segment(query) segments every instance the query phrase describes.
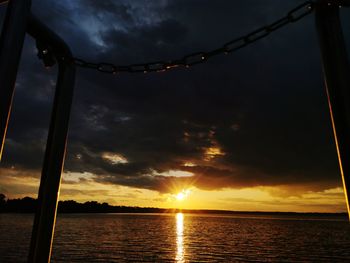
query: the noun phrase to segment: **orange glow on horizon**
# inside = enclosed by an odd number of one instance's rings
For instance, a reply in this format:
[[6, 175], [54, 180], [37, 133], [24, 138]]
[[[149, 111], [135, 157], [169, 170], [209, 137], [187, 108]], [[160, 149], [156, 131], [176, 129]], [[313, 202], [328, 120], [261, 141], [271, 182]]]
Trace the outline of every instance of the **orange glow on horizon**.
[[[156, 190], [144, 189], [134, 187], [124, 186], [96, 181], [96, 175], [91, 173], [86, 173], [64, 172], [60, 192], [60, 200], [74, 200], [78, 202], [96, 201], [101, 203], [106, 202], [112, 205], [127, 206], [152, 207], [156, 207], [168, 209], [176, 208], [187, 209], [209, 209], [247, 211], [313, 212], [347, 212], [343, 189], [341, 185], [326, 189], [310, 189], [302, 185], [289, 187], [285, 185], [267, 187], [259, 186], [236, 189], [232, 188], [218, 189], [201, 189], [196, 186], [196, 181], [189, 178], [180, 178], [180, 180], [171, 180], [167, 191], [160, 192]], [[39, 171], [23, 170], [14, 166], [13, 168], [0, 168], [0, 183], [1, 193], [5, 194], [7, 198], [13, 199], [28, 196], [36, 198], [38, 192], [40, 173]]]

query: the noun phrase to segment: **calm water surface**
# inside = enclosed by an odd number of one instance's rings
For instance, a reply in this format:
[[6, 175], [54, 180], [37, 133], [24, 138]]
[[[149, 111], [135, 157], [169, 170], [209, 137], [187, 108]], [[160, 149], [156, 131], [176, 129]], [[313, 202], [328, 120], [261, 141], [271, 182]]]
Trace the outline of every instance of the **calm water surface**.
[[[54, 243], [53, 248], [52, 262], [264, 262], [350, 262], [350, 224], [344, 219], [329, 219], [325, 220], [306, 218], [301, 219], [282, 216], [278, 218], [268, 217], [204, 215], [174, 214], [64, 214], [58, 216]], [[33, 215], [13, 214], [0, 214], [0, 262], [26, 262], [33, 219]]]

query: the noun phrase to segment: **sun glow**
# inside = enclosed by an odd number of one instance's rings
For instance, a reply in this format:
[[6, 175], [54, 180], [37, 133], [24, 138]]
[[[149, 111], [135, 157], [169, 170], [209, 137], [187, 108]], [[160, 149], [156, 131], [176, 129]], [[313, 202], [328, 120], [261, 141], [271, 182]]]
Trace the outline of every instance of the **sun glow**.
[[189, 195], [191, 191], [188, 189], [184, 189], [176, 195], [176, 200], [178, 201], [182, 201], [186, 199], [187, 199], [187, 198]]

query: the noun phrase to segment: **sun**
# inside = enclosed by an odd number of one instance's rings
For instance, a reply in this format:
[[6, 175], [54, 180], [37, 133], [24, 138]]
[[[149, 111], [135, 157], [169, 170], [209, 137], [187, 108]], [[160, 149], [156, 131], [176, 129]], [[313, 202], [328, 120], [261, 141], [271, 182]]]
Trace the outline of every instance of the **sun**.
[[181, 192], [176, 195], [176, 199], [179, 201], [181, 201], [185, 199], [185, 194], [182, 192]]
[[189, 195], [191, 191], [188, 189], [183, 189], [182, 191], [177, 194], [176, 195], [176, 200], [178, 201], [182, 201], [186, 199], [187, 199], [187, 198]]

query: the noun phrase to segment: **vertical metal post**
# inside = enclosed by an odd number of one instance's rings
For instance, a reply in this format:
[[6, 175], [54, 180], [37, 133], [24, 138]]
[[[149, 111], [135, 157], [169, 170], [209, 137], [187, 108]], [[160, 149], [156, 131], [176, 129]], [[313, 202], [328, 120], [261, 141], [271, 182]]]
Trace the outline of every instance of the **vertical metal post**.
[[[331, 118], [341, 174], [344, 190], [349, 218], [350, 221], [350, 208], [349, 204], [350, 190], [350, 70], [348, 58], [339, 15], [339, 6], [334, 4], [330, 5], [327, 1], [319, 0], [316, 5], [316, 12], [315, 17], [321, 51], [325, 81]], [[343, 1], [348, 3], [350, 1]]]
[[10, 115], [14, 90], [18, 67], [20, 59], [27, 26], [27, 19], [30, 12], [31, 0], [11, 0], [8, 5], [5, 19], [0, 39], [0, 138], [1, 142], [0, 149], [0, 161], [1, 159], [5, 140], [9, 118]]
[[61, 173], [63, 169], [66, 147], [69, 120], [73, 94], [75, 75], [75, 67], [71, 61], [72, 55], [67, 45], [56, 35], [38, 20], [31, 16], [29, 24], [28, 33], [32, 35], [37, 41], [47, 44], [51, 51], [55, 56], [58, 63], [58, 76], [54, 101], [43, 167], [38, 197], [38, 209], [34, 221], [31, 243], [28, 261], [34, 263], [50, 261], [51, 252], [59, 193], [61, 177]]

